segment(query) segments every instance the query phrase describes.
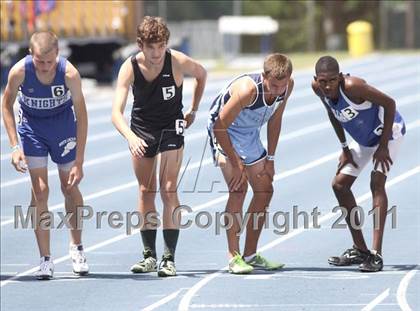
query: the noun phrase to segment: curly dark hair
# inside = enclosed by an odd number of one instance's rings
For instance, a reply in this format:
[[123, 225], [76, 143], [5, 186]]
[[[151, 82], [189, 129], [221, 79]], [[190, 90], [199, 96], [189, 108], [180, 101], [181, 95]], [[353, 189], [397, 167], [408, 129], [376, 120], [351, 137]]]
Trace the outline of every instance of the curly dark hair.
[[137, 41], [139, 44], [148, 43], [164, 42], [167, 43], [170, 36], [170, 32], [164, 20], [159, 17], [145, 16], [143, 20], [139, 26], [138, 24], [137, 31]]

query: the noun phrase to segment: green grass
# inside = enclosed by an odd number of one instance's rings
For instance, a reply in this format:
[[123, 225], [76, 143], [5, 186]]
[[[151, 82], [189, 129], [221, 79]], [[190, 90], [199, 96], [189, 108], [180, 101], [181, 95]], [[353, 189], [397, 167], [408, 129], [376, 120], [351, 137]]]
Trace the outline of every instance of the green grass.
[[[300, 52], [298, 53], [286, 53], [291, 58], [293, 65], [294, 70], [312, 68], [320, 57], [326, 55], [330, 55], [336, 58], [340, 62], [352, 58], [348, 51], [337, 51], [327, 52], [323, 52], [305, 53]], [[249, 70], [256, 70], [255, 66], [245, 66], [241, 68], [232, 68], [222, 60], [219, 60], [215, 66], [211, 70], [212, 74], [221, 75], [225, 74], [230, 75], [239, 74], [245, 72]], [[373, 52], [376, 53], [388, 55], [420, 55], [420, 50], [377, 50]]]

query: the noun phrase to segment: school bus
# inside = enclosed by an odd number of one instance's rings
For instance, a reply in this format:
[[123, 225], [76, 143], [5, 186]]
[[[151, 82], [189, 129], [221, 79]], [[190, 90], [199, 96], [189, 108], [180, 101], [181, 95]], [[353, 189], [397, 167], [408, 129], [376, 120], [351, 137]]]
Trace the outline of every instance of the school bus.
[[1, 22], [0, 26], [2, 43], [22, 42], [28, 39], [35, 30], [51, 30], [57, 34], [60, 38], [77, 39], [86, 39], [94, 41], [103, 40], [110, 40], [113, 38], [131, 40], [135, 37], [136, 25], [142, 15], [143, 9], [143, 1], [92, 1], [48, 0], [18, 0], [9, 1], [1, 0]]

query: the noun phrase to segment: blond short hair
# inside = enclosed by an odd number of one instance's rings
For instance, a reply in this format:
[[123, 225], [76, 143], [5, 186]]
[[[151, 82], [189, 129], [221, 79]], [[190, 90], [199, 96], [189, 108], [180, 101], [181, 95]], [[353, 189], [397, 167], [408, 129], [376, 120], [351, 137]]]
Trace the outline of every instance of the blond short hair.
[[265, 76], [275, 77], [277, 80], [281, 80], [288, 76], [292, 74], [293, 69], [291, 60], [285, 55], [278, 53], [274, 53], [269, 55], [265, 58], [263, 68]]
[[165, 22], [161, 17], [157, 17], [145, 16], [141, 24], [137, 28], [137, 42], [140, 44], [147, 43], [168, 42], [170, 36], [170, 32]]
[[51, 31], [39, 31], [34, 33], [33, 33], [30, 39], [29, 43], [30, 53], [34, 53], [35, 49], [41, 54], [46, 54], [55, 49], [58, 51], [58, 37]]

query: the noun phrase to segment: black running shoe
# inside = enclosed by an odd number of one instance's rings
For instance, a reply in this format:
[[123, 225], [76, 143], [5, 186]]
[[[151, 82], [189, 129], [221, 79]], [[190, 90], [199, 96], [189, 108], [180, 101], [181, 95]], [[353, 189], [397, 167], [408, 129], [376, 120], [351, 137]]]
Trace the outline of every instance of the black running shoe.
[[383, 259], [381, 255], [375, 251], [372, 251], [370, 255], [359, 265], [359, 270], [363, 272], [378, 272], [382, 270], [383, 268]]
[[365, 252], [360, 250], [356, 248], [350, 248], [345, 251], [341, 256], [333, 256], [328, 259], [328, 263], [332, 265], [339, 266], [348, 266], [356, 264], [360, 264], [364, 262], [365, 260], [370, 254], [369, 252]]

